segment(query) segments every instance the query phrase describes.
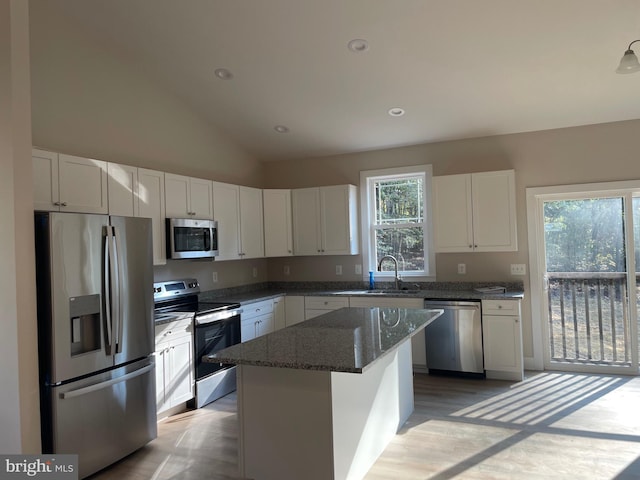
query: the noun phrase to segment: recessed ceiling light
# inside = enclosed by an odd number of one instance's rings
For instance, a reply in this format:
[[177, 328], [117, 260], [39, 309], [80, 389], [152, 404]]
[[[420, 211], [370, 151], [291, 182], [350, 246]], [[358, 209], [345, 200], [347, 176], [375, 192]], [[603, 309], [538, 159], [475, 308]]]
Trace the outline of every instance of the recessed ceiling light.
[[391, 108], [388, 112], [388, 114], [392, 116], [397, 117], [401, 116], [405, 114], [405, 110], [401, 108], [397, 107], [393, 107], [395, 108]]
[[287, 133], [289, 132], [289, 128], [283, 125], [276, 125], [274, 128], [275, 131], [279, 133]]
[[233, 78], [233, 76], [232, 72], [225, 68], [219, 68], [214, 71], [215, 76], [219, 78], [225, 80], [229, 80]]
[[367, 51], [369, 49], [369, 45], [367, 41], [363, 39], [354, 39], [348, 42], [348, 48], [352, 51], [358, 53]]

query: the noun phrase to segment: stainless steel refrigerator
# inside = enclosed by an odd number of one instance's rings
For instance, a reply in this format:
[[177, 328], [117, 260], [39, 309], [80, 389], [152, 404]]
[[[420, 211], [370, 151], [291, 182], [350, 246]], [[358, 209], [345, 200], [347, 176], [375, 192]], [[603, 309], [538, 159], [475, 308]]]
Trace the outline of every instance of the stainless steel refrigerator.
[[153, 301], [152, 239], [150, 219], [69, 213], [35, 212], [35, 222], [41, 415], [43, 453], [78, 454], [80, 478], [84, 478], [138, 449], [157, 436], [155, 395]]

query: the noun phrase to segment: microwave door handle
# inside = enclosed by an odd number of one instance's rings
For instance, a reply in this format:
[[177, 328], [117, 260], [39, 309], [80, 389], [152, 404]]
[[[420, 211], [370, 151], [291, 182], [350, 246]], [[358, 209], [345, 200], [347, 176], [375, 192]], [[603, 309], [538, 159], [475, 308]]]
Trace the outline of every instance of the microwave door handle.
[[111, 299], [111, 243], [112, 245], [111, 239], [112, 235], [111, 226], [106, 226], [104, 258], [104, 283], [103, 287], [104, 291], [104, 301], [105, 315], [104, 319], [105, 329], [105, 344], [107, 355], [111, 355], [112, 339], [112, 318], [111, 314], [112, 310]]
[[213, 235], [212, 228], [210, 227], [207, 229], [208, 233], [205, 237], [205, 243], [204, 248], [205, 246], [205, 251], [209, 251], [213, 248], [211, 248], [212, 242], [212, 233]]
[[123, 305], [122, 298], [122, 278], [123, 274], [122, 255], [121, 241], [119, 233], [116, 227], [112, 227], [114, 232], [114, 251], [113, 262], [115, 266], [116, 273], [113, 279], [114, 281], [114, 311], [118, 313], [114, 317], [115, 323], [115, 332], [113, 336], [115, 340], [115, 353], [121, 353], [122, 349], [123, 325], [123, 313], [122, 309]]

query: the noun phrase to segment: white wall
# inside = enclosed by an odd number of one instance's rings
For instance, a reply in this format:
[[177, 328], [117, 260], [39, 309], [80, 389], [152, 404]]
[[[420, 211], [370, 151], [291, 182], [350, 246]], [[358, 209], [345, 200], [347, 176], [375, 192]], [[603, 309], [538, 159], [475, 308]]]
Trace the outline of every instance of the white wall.
[[35, 297], [35, 276], [33, 242], [26, 239], [33, 239], [33, 210], [32, 197], [29, 58], [28, 17], [28, 3], [20, 0], [0, 0], [0, 106], [0, 170], [0, 273], [0, 353], [0, 453], [40, 453], [40, 445]]

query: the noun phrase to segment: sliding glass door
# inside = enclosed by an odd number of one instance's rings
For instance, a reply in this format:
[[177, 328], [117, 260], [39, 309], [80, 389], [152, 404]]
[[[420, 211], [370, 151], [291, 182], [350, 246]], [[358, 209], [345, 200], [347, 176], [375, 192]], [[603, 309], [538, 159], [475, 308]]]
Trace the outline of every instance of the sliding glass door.
[[544, 193], [536, 195], [537, 222], [535, 244], [530, 247], [537, 255], [531, 281], [538, 282], [537, 288], [531, 288], [539, 295], [537, 308], [532, 309], [541, 330], [541, 344], [545, 369], [608, 373], [638, 373], [638, 334], [637, 321], [640, 304], [636, 271], [640, 272], [640, 205], [640, 190], [624, 189]]

